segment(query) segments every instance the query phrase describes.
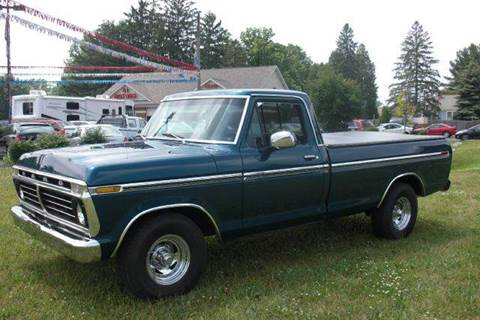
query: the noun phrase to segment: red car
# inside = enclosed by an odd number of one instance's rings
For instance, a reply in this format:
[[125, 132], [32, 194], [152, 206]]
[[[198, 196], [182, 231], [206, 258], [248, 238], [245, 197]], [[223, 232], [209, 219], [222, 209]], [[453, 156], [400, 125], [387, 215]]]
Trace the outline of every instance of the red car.
[[415, 129], [414, 132], [418, 134], [423, 133], [427, 135], [442, 135], [446, 137], [449, 137], [455, 135], [457, 130], [456, 127], [441, 123], [437, 123], [435, 124], [429, 125], [428, 127]]

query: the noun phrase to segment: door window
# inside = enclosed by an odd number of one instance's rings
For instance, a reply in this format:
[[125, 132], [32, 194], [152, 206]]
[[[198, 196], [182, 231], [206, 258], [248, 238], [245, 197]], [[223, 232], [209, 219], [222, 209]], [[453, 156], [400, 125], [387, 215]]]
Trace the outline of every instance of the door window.
[[255, 109], [247, 138], [247, 144], [252, 147], [256, 147], [263, 141], [264, 145], [273, 133], [284, 130], [289, 131], [295, 135], [297, 139], [297, 144], [306, 144], [306, 133], [303, 114], [302, 107], [299, 103], [283, 102], [262, 102], [264, 103], [259, 103]]

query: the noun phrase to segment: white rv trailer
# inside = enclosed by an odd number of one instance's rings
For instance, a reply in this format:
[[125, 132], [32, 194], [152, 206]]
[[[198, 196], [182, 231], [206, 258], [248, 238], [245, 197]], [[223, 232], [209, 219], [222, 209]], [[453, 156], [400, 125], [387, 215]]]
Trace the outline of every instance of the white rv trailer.
[[26, 121], [41, 118], [47, 118], [68, 121], [82, 120], [91, 121], [97, 121], [104, 115], [134, 115], [134, 101], [128, 100], [110, 99], [104, 96], [96, 97], [76, 97], [54, 96], [48, 96], [44, 91], [38, 90], [31, 90], [28, 95], [17, 95], [12, 97], [12, 121]]

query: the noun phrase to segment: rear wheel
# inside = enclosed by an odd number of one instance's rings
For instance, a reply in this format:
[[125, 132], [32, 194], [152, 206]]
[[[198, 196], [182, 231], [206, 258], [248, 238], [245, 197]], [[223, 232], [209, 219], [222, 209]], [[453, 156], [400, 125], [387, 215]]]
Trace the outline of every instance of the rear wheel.
[[461, 140], [468, 140], [469, 139], [469, 135], [467, 134], [463, 135], [462, 134]]
[[200, 228], [189, 219], [183, 216], [172, 213], [144, 221], [125, 241], [118, 254], [117, 261], [118, 272], [123, 283], [130, 292], [140, 298], [151, 299], [186, 293], [195, 286], [205, 266], [206, 260], [206, 243]]
[[372, 219], [373, 232], [378, 236], [393, 239], [397, 239], [408, 236], [412, 231], [416, 221], [418, 205], [417, 202], [417, 195], [410, 185], [402, 183], [397, 183], [392, 186], [380, 207], [372, 211], [371, 215]]
[[449, 138], [450, 137], [450, 133], [448, 132], [444, 132], [443, 135], [444, 137]]

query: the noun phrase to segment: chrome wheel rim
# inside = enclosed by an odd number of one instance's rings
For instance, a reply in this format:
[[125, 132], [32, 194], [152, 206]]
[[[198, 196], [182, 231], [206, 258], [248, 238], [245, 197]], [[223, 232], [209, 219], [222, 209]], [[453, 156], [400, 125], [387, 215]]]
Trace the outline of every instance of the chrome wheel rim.
[[411, 204], [408, 198], [404, 197], [399, 197], [394, 205], [392, 217], [393, 223], [394, 228], [400, 231], [406, 228], [410, 221], [412, 212]]
[[171, 285], [179, 281], [186, 273], [189, 267], [191, 258], [189, 246], [183, 238], [177, 235], [171, 234], [167, 234], [156, 240], [150, 247], [147, 253], [146, 262], [147, 271], [151, 279], [159, 285]]

